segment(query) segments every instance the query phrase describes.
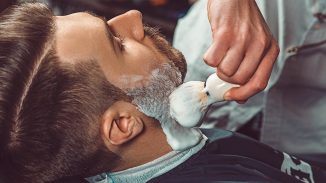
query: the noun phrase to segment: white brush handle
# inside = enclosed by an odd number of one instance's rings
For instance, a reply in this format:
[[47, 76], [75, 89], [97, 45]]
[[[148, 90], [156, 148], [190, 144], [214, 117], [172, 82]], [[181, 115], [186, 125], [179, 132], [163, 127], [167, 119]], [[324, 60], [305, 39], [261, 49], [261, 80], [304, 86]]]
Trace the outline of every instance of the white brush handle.
[[216, 73], [212, 74], [211, 74], [206, 81], [206, 85], [204, 89], [205, 92], [209, 95], [210, 101], [209, 103], [211, 104], [212, 103], [224, 101], [224, 94], [230, 89], [234, 87], [238, 87], [239, 85], [232, 84], [222, 80], [218, 77]]

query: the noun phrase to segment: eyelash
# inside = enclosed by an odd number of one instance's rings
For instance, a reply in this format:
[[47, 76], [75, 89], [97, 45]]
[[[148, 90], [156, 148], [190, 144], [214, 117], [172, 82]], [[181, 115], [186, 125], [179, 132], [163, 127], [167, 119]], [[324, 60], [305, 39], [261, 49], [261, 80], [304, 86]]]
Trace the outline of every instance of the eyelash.
[[119, 39], [119, 46], [122, 52], [123, 50], [124, 52], [125, 46], [125, 40], [120, 34], [116, 34], [115, 37]]

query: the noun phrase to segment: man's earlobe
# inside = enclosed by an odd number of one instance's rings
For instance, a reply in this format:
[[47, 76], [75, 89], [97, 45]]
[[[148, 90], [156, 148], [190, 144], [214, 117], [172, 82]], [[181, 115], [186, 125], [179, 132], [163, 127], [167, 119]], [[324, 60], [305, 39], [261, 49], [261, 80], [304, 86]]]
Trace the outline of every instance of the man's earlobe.
[[[131, 140], [142, 132], [144, 125], [142, 119], [128, 109], [131, 106], [123, 106], [120, 102], [118, 106], [111, 106], [108, 110], [104, 115], [102, 119], [102, 135], [106, 141], [113, 145], [120, 145], [125, 143]], [[128, 103], [127, 103], [127, 104], [132, 105]]]

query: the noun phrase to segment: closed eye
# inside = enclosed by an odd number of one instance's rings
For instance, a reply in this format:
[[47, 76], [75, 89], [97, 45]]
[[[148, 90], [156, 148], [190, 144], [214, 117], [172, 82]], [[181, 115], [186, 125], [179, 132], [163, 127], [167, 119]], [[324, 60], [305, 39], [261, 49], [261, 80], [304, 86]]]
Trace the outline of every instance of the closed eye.
[[104, 17], [97, 15], [96, 14], [92, 12], [87, 11], [84, 13], [86, 13], [94, 17], [101, 19], [105, 27], [105, 30], [106, 36], [109, 42], [114, 48], [115, 52], [116, 50], [116, 48], [119, 47], [120, 51], [123, 51], [124, 49], [124, 39], [120, 36], [115, 35], [113, 31], [111, 29], [107, 23], [107, 19]]

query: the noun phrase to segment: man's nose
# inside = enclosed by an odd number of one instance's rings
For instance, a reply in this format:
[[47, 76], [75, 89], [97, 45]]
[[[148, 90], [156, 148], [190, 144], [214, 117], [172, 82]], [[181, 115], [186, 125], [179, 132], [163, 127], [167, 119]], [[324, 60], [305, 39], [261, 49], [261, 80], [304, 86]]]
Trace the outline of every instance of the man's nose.
[[132, 38], [138, 41], [141, 41], [144, 37], [144, 29], [142, 19], [142, 13], [136, 10], [131, 10], [121, 15], [115, 17], [111, 19], [107, 22], [113, 31], [121, 35], [121, 36], [128, 37]]

